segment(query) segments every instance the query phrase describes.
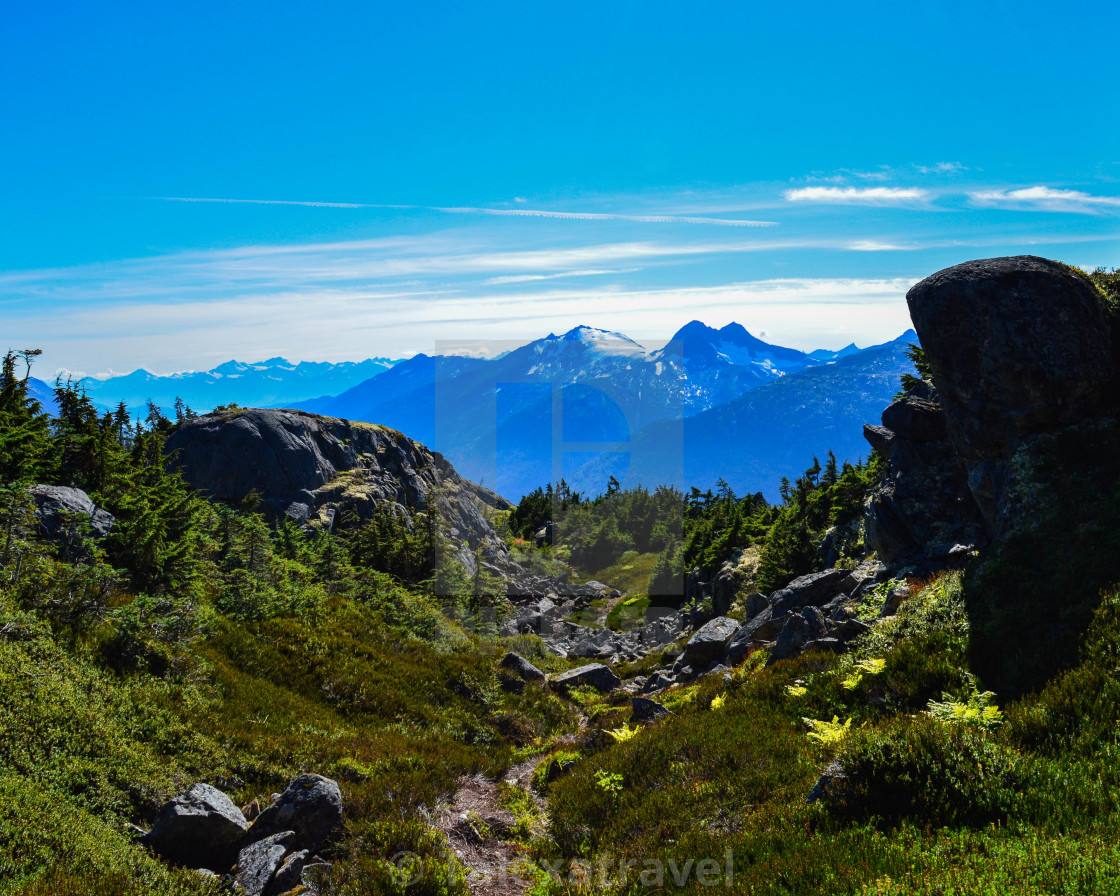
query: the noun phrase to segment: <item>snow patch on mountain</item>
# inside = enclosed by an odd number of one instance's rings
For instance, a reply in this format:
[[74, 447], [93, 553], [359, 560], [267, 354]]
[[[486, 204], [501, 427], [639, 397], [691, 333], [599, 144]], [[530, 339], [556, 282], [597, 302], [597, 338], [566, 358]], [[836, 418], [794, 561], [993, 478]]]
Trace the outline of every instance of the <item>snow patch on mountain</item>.
[[561, 341], [578, 343], [597, 355], [644, 357], [648, 351], [641, 345], [623, 334], [580, 325], [574, 328], [560, 337], [549, 337]]

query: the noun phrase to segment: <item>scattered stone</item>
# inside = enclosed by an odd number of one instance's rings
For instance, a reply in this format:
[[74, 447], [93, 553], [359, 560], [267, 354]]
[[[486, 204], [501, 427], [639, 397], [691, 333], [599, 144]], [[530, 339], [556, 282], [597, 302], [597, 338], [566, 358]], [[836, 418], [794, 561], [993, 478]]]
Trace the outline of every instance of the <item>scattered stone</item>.
[[158, 812], [152, 829], [144, 838], [144, 842], [167, 861], [192, 868], [206, 868], [220, 873], [227, 871], [237, 858], [238, 850], [248, 825], [241, 811], [226, 794], [208, 784], [196, 783], [183, 794], [166, 803]]
[[750, 620], [769, 607], [769, 600], [766, 595], [759, 592], [755, 592], [745, 596], [743, 604], [747, 620]]
[[908, 585], [903, 584], [890, 590], [884, 602], [879, 614], [880, 619], [894, 615], [903, 601], [910, 596], [910, 589]]
[[860, 620], [853, 617], [844, 620], [839, 623], [834, 630], [835, 636], [842, 641], [847, 642], [869, 631], [871, 627]]
[[809, 643], [824, 638], [827, 633], [827, 628], [819, 609], [815, 607], [804, 607], [789, 614], [767, 661], [767, 667], [780, 660], [796, 656], [803, 652]]
[[648, 680], [643, 688], [646, 693], [658, 692], [674, 684], [675, 680], [673, 676], [663, 671], [656, 671]]
[[776, 638], [782, 629], [783, 622], [781, 618], [775, 618], [773, 610], [769, 607], [740, 627], [729, 642], [727, 655], [728, 661], [735, 661], [747, 655], [752, 647], [756, 647], [769, 642]]
[[553, 758], [549, 765], [545, 775], [547, 783], [551, 783], [570, 772], [577, 762], [573, 759], [569, 759], [562, 762], [557, 759]]
[[298, 896], [319, 896], [325, 887], [331, 865], [316, 856], [304, 866], [301, 878], [301, 883], [304, 888]]
[[801, 607], [822, 605], [838, 593], [847, 590], [854, 584], [854, 579], [850, 584], [851, 574], [850, 570], [828, 569], [820, 572], [812, 573], [795, 579], [784, 588], [771, 595], [770, 604], [773, 615], [780, 616], [791, 610]]

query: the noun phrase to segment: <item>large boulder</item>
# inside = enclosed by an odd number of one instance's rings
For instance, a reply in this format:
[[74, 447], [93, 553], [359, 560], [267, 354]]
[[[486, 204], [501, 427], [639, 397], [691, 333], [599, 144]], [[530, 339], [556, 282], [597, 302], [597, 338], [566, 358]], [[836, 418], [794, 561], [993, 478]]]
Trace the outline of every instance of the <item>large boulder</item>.
[[337, 781], [318, 775], [304, 774], [293, 780], [275, 802], [263, 811], [250, 829], [249, 836], [254, 841], [287, 831], [295, 832], [290, 845], [291, 849], [316, 852], [330, 834], [342, 816], [342, 797]]
[[219, 873], [227, 871], [235, 861], [248, 825], [241, 811], [226, 794], [214, 787], [203, 783], [196, 783], [183, 794], [166, 803], [158, 812], [153, 827], [143, 839], [157, 853], [172, 863], [194, 868], [205, 868]]
[[620, 687], [621, 681], [615, 673], [606, 666], [598, 663], [591, 663], [553, 676], [551, 680], [552, 686], [562, 692], [574, 687], [593, 687], [604, 693], [612, 692]]
[[916, 284], [907, 295], [909, 310], [938, 388], [949, 434], [968, 472], [969, 487], [991, 531], [997, 535], [1009, 522], [1001, 517], [1005, 495], [1014, 476], [1007, 462], [1024, 439], [1073, 425], [1099, 411], [1108, 401], [1117, 374], [1111, 352], [1111, 324], [1099, 293], [1083, 274], [1059, 263], [1028, 255], [973, 261], [943, 270]]
[[683, 655], [683, 664], [697, 669], [701, 669], [726, 656], [729, 643], [740, 627], [739, 622], [728, 617], [718, 617], [703, 625], [687, 642]]
[[28, 490], [36, 505], [35, 516], [41, 532], [50, 539], [68, 538], [67, 525], [76, 521], [88, 522], [90, 534], [97, 538], [103, 538], [108, 535], [114, 523], [114, 517], [106, 511], [97, 507], [86, 492], [78, 488], [40, 484], [31, 486]]

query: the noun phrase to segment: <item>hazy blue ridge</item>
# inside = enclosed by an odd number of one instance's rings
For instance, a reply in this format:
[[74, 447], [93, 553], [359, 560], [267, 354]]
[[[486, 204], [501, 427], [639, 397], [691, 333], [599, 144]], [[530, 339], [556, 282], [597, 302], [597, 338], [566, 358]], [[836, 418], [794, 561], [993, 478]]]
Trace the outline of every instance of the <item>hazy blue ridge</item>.
[[383, 358], [368, 359], [360, 362], [291, 362], [277, 356], [256, 364], [230, 360], [208, 371], [193, 371], [159, 376], [143, 369], [104, 379], [84, 378], [83, 384], [94, 401], [103, 406], [116, 407], [122, 400], [131, 411], [143, 411], [149, 399], [169, 413], [178, 397], [197, 412], [206, 412], [220, 405], [236, 403], [244, 407], [281, 407], [319, 395], [338, 393], [377, 376], [391, 368], [397, 362]]

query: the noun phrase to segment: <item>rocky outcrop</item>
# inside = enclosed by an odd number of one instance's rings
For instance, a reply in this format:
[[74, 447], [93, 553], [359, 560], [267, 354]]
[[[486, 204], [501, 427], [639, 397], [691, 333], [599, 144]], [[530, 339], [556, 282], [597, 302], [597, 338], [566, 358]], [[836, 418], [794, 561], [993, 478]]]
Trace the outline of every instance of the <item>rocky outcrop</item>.
[[1030, 256], [978, 260], [943, 270], [913, 286], [906, 299], [933, 378], [919, 383], [883, 412], [881, 426], [865, 426], [865, 438], [888, 462], [887, 476], [866, 507], [866, 542], [888, 566], [946, 567], [963, 565], [978, 547], [1011, 531], [1028, 516], [1020, 507], [1023, 493], [1030, 490], [1031, 459], [1036, 443], [1070, 427], [1085, 424], [1113, 403], [1117, 369], [1112, 353], [1112, 326], [1099, 293], [1084, 275], [1062, 264]]
[[873, 494], [865, 512], [865, 538], [868, 549], [874, 550], [881, 561], [889, 566], [953, 565], [968, 558], [972, 550], [988, 540], [983, 518], [969, 488], [967, 471], [948, 435], [947, 419], [936, 391], [929, 381], [920, 381], [882, 413], [882, 426], [865, 425], [865, 438], [888, 463], [884, 481]]
[[106, 511], [97, 507], [86, 492], [77, 488], [39, 484], [32, 486], [27, 490], [36, 504], [34, 514], [40, 530], [45, 537], [54, 540], [66, 540], [72, 536], [66, 528], [74, 522], [88, 523], [90, 534], [96, 538], [106, 538], [114, 523], [114, 517]]
[[1015, 520], [1008, 512], [1008, 496], [1016, 488], [1010, 459], [1036, 436], [1052, 433], [1091, 418], [1111, 402], [1116, 375], [1110, 320], [1099, 293], [1084, 275], [1060, 263], [1030, 256], [977, 260], [943, 270], [915, 285], [906, 296], [911, 316], [932, 371], [949, 436], [966, 471], [968, 486], [990, 534], [999, 536], [1014, 526]]
[[[684, 580], [684, 602], [700, 604], [710, 599], [713, 614], [725, 615], [730, 611], [738, 598], [753, 591], [761, 552], [757, 545], [737, 550], [733, 555], [710, 574], [698, 567], [691, 570]], [[759, 493], [754, 499], [761, 504], [765, 500]]]
[[183, 422], [167, 440], [167, 450], [188, 484], [222, 501], [237, 504], [254, 492], [268, 513], [286, 515], [300, 523], [331, 528], [348, 512], [363, 520], [382, 510], [403, 515], [434, 508], [465, 566], [474, 572], [476, 554], [495, 569], [509, 568], [508, 551], [486, 518], [486, 508], [511, 509], [499, 495], [461, 478], [443, 456], [386, 427], [287, 410], [253, 409], [208, 414]]

